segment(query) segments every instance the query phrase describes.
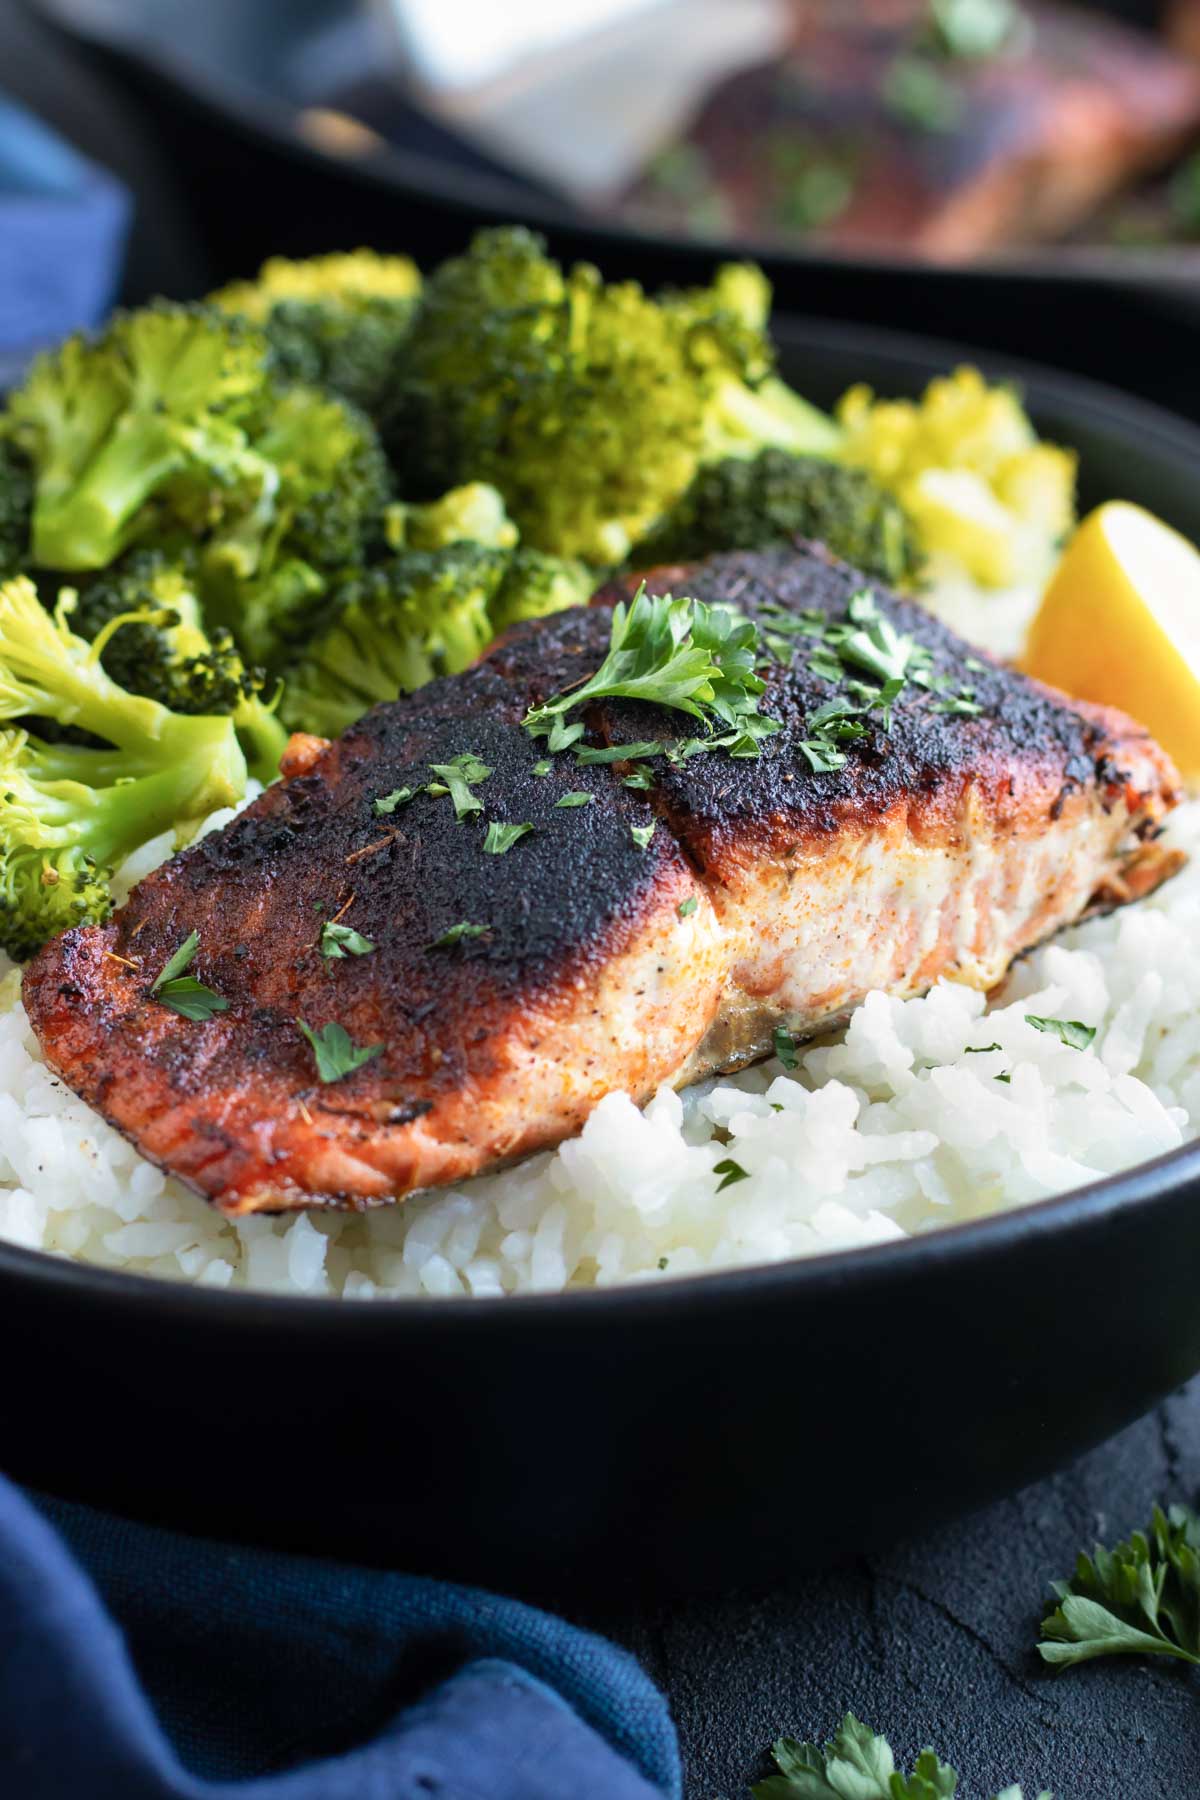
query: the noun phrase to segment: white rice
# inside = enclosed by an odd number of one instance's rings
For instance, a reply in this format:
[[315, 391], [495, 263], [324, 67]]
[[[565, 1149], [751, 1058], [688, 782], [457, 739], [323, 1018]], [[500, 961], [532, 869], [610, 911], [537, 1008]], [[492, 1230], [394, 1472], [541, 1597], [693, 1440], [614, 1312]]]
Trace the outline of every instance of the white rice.
[[[48, 1072], [19, 1001], [19, 976], [0, 957], [0, 1239], [84, 1260], [208, 1285], [359, 1298], [547, 1291], [773, 1261], [888, 1239], [1038, 1200], [1168, 1151], [1200, 1132], [1200, 801], [1177, 813], [1169, 836], [1198, 859], [1149, 901], [1079, 927], [1019, 963], [997, 1001], [947, 982], [917, 1001], [871, 994], [839, 1040], [806, 1050], [792, 1076], [776, 1060], [680, 1095], [664, 1088], [643, 1112], [619, 1093], [604, 1099], [577, 1138], [512, 1170], [359, 1217], [309, 1215], [231, 1222], [149, 1164]], [[1026, 1023], [1027, 1013], [1096, 1026], [1090, 1048], [1076, 1051]], [[747, 1173], [722, 1191], [714, 1166], [728, 1158]]]

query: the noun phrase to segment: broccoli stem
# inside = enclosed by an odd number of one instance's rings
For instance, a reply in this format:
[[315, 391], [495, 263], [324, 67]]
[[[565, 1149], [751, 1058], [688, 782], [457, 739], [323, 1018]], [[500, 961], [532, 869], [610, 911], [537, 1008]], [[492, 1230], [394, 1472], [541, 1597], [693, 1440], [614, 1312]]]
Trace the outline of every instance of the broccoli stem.
[[119, 555], [128, 542], [131, 523], [150, 496], [173, 474], [187, 466], [187, 454], [171, 421], [149, 419], [141, 413], [124, 415], [89, 462], [79, 479], [66, 492], [39, 494], [34, 513], [32, 538], [34, 562], [42, 566], [69, 572], [105, 567]]

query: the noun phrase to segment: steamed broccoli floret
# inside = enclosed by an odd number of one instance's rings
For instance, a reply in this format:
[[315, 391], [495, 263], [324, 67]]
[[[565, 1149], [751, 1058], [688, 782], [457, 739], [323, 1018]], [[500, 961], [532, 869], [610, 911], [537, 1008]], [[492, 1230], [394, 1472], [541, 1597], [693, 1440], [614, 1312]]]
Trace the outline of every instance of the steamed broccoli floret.
[[288, 735], [264, 696], [266, 680], [261, 670], [247, 667], [227, 630], [206, 631], [191, 569], [161, 552], [137, 551], [88, 585], [69, 613], [71, 626], [82, 638], [92, 641], [117, 619], [134, 613], [141, 616], [107, 635], [101, 659], [105, 671], [128, 691], [153, 698], [177, 713], [189, 715], [228, 715], [232, 718], [252, 773], [265, 783], [275, 778]]
[[630, 560], [638, 567], [699, 559], [721, 550], [758, 548], [800, 536], [817, 540], [854, 566], [895, 586], [913, 581], [922, 560], [913, 530], [902, 507], [866, 472], [821, 459], [795, 456], [770, 448], [751, 458], [730, 458], [700, 469], [687, 491], [655, 531], [637, 546]]
[[429, 494], [474, 479], [498, 486], [526, 543], [602, 565], [619, 561], [687, 487], [701, 461], [774, 442], [799, 452], [822, 448], [837, 429], [774, 381], [765, 318], [769, 290], [757, 272], [732, 268], [720, 272], [710, 288], [652, 299], [635, 283], [606, 284], [590, 265], [565, 271], [547, 257], [542, 240], [519, 227], [481, 232], [465, 255], [443, 264], [427, 282], [418, 308], [385, 436], [407, 491]]
[[250, 451], [243, 424], [267, 397], [265, 343], [259, 334], [212, 309], [159, 302], [141, 311], [117, 315], [98, 340], [71, 339], [56, 352], [40, 357], [9, 403], [9, 429], [32, 462], [36, 478], [31, 559], [41, 566], [70, 572], [105, 567], [135, 538], [158, 524], [154, 509], [184, 517], [190, 525], [207, 524], [269, 488], [272, 475]]
[[385, 514], [392, 495], [391, 475], [373, 426], [362, 411], [335, 397], [297, 386], [279, 393], [253, 441], [254, 452], [273, 473], [274, 486], [267, 505], [254, 505], [210, 541], [203, 556], [204, 599], [215, 620], [229, 628], [251, 662], [275, 668], [308, 629], [331, 576], [361, 564], [385, 543]]
[[[236, 802], [244, 795], [247, 770], [231, 718], [184, 716], [116, 684], [102, 667], [104, 636], [91, 646], [72, 631], [65, 605], [48, 614], [30, 582], [19, 577], [0, 587], [0, 734], [0, 946], [17, 959], [29, 956], [48, 938], [73, 925], [104, 919], [111, 907], [110, 873], [126, 856], [161, 832]], [[100, 744], [94, 748], [42, 741], [16, 723], [31, 716], [88, 732]]]
[[489, 609], [504, 580], [509, 561], [505, 553], [463, 541], [435, 552], [409, 551], [345, 581], [329, 596], [328, 620], [285, 672], [283, 710], [286, 721], [298, 728], [334, 737], [372, 706], [417, 688], [435, 677], [464, 669], [482, 653], [494, 635]]
[[585, 605], [598, 586], [597, 571], [588, 564], [525, 548], [515, 551], [502, 582], [491, 603], [490, 611], [493, 630], [497, 633], [522, 620], [538, 618], [578, 605]]
[[27, 458], [14, 443], [0, 436], [0, 580], [17, 573], [29, 559], [34, 487], [32, 469]]
[[506, 512], [503, 497], [495, 487], [482, 482], [472, 482], [451, 490], [438, 499], [424, 504], [397, 501], [387, 511], [387, 537], [390, 548], [434, 550], [465, 539], [493, 548], [504, 549], [517, 545], [519, 533]]
[[298, 261], [274, 258], [265, 263], [254, 281], [232, 283], [211, 296], [215, 305], [258, 322], [265, 332], [277, 372], [287, 380], [325, 387], [374, 415], [386, 398], [411, 324], [421, 283], [419, 272], [410, 260], [362, 250]]

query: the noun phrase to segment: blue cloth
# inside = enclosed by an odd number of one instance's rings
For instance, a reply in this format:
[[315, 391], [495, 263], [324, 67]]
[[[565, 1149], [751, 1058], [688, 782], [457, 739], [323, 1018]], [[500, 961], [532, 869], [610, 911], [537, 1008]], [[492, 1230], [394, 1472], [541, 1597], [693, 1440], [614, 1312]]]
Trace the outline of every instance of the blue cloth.
[[126, 192], [111, 176], [91, 164], [25, 111], [0, 98], [0, 356], [7, 363], [14, 352], [26, 352], [96, 322], [111, 304], [120, 272], [131, 210]]
[[435, 1581], [188, 1538], [58, 1501], [29, 1502], [0, 1477], [0, 1794], [7, 1800], [562, 1800], [675, 1800], [681, 1791], [677, 1746], [664, 1700], [631, 1657], [600, 1639], [514, 1601]]

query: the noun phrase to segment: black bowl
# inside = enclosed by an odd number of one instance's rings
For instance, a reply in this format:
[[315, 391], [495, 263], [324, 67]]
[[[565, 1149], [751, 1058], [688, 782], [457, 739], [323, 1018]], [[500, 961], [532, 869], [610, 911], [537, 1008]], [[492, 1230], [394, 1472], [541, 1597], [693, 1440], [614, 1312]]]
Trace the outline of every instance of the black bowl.
[[[633, 276], [651, 285], [707, 280], [716, 259], [756, 255], [772, 279], [781, 307], [858, 321], [964, 333], [1007, 352], [1031, 354], [1107, 380], [1116, 346], [1139, 363], [1139, 388], [1162, 402], [1200, 413], [1200, 387], [1190, 349], [1196, 314], [1196, 253], [1186, 248], [1137, 254], [1128, 250], [1023, 247], [997, 261], [937, 268], [895, 255], [836, 253], [817, 247], [685, 237], [574, 207], [550, 189], [518, 178], [391, 91], [365, 8], [343, 0], [208, 0], [201, 6], [162, 5], [161, 0], [24, 0], [25, 7], [115, 87], [121, 108], [159, 148], [158, 184], [147, 192], [144, 171], [136, 176], [141, 222], [133, 232], [138, 268], [163, 285], [158, 241], [188, 217], [209, 284], [250, 273], [262, 260], [265, 219], [272, 251], [300, 256], [363, 242], [431, 262], [458, 251], [473, 228], [516, 218], [546, 233], [557, 256], [596, 260], [610, 277]], [[311, 108], [354, 105], [388, 126], [389, 142], [343, 141], [337, 152], [305, 128]], [[68, 135], [79, 135], [79, 119], [42, 78], [28, 95]], [[1095, 0], [1097, 9], [1151, 24], [1158, 9], [1148, 0]], [[173, 206], [163, 211], [162, 170], [187, 176]], [[184, 292], [190, 276], [166, 273], [165, 286]]]
[[[0, 1245], [0, 1365], [6, 1370], [3, 1451], [10, 1470], [55, 1489], [201, 1528], [549, 1593], [621, 1582], [686, 1591], [766, 1578], [936, 1522], [1038, 1478], [1123, 1426], [1200, 1367], [1195, 1271], [1200, 1264], [1200, 1145], [1059, 1199], [907, 1241], [790, 1264], [605, 1291], [494, 1301], [341, 1304], [211, 1292], [102, 1271]], [[1200, 538], [1200, 433], [1114, 391], [1011, 367], [1042, 430], [1082, 448], [1085, 504], [1116, 494], [1144, 501]], [[909, 392], [966, 353], [952, 346], [797, 323], [782, 328], [785, 373], [820, 401], [862, 378], [889, 392]]]

